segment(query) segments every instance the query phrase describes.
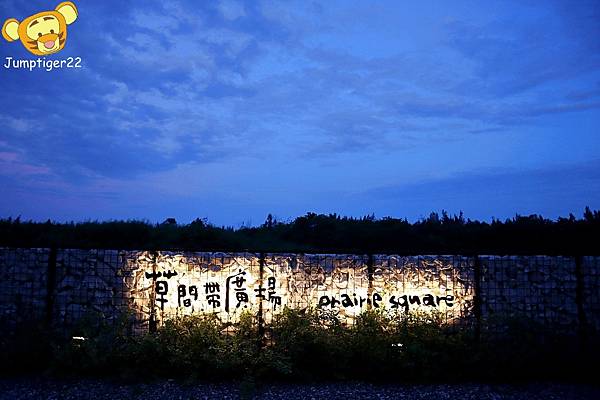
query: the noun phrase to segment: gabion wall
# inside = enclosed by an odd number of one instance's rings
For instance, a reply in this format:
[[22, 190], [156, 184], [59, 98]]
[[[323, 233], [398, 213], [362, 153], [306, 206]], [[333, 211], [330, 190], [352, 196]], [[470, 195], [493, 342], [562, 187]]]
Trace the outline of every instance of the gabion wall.
[[325, 323], [334, 319], [351, 325], [357, 315], [367, 309], [377, 309], [387, 313], [434, 312], [451, 324], [459, 326], [475, 326], [483, 332], [502, 330], [507, 320], [525, 317], [538, 323], [576, 332], [583, 327], [595, 329], [600, 328], [600, 257], [495, 256], [443, 256], [345, 255], [225, 253], [50, 249], [5, 249], [0, 249], [0, 323], [9, 327], [31, 320], [43, 320], [51, 325], [68, 327], [83, 317], [100, 315], [107, 321], [129, 320], [135, 332], [145, 332], [176, 316], [209, 313], [217, 315], [222, 321], [235, 323], [243, 312], [251, 313], [267, 323], [286, 307], [317, 309]]

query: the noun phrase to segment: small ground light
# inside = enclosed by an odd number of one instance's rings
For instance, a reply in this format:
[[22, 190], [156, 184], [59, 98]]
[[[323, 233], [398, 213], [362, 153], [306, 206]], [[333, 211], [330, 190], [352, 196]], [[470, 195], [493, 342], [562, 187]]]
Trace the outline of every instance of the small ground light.
[[72, 345], [76, 348], [80, 348], [84, 342], [85, 340], [86, 342], [87, 338], [80, 336], [73, 336], [72, 339]]

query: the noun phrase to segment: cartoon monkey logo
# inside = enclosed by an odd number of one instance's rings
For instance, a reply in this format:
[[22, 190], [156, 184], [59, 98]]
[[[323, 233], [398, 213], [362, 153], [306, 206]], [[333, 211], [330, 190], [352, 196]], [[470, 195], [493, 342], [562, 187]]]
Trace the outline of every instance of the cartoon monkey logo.
[[33, 54], [39, 56], [43, 56], [55, 53], [63, 49], [65, 45], [67, 37], [67, 26], [73, 23], [78, 18], [78, 11], [75, 5], [69, 1], [60, 3], [54, 11], [46, 11], [35, 14], [25, 19], [21, 22], [13, 18], [6, 20], [2, 28], [2, 35], [7, 41], [11, 42], [20, 39], [24, 47]]

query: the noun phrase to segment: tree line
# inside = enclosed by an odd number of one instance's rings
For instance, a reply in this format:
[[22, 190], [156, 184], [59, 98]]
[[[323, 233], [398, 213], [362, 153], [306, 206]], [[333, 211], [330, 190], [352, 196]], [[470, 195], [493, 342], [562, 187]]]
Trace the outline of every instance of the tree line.
[[463, 214], [451, 215], [444, 211], [439, 214], [435, 212], [415, 222], [392, 217], [376, 218], [373, 214], [358, 218], [329, 214], [308, 213], [289, 222], [279, 222], [270, 214], [263, 225], [252, 227], [243, 226], [239, 228], [216, 226], [203, 219], [197, 219], [188, 224], [178, 224], [172, 217], [158, 224], [138, 220], [73, 222], [63, 223], [50, 221], [40, 222], [9, 218], [0, 219], [0, 247], [36, 247], [165, 250], [280, 252], [323, 253], [352, 253], [363, 254], [382, 253], [407, 255], [426, 254], [507, 254], [600, 255], [600, 212], [587, 208], [579, 219], [572, 214], [552, 220], [539, 215], [517, 216], [506, 220], [478, 221], [465, 218]]

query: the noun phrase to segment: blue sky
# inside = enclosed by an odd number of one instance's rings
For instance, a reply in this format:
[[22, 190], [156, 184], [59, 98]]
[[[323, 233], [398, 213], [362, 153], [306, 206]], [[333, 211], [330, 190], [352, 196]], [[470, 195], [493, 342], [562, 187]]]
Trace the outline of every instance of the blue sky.
[[[1, 68], [0, 127], [0, 216], [39, 220], [138, 219], [161, 221], [170, 216], [184, 223], [199, 217], [220, 225], [261, 224], [269, 212], [283, 221], [308, 212], [405, 217], [411, 221], [442, 209], [480, 219], [538, 213], [552, 218], [572, 212], [580, 216], [585, 206], [600, 207], [600, 1], [417, 1], [412, 2], [382, 1], [166, 1], [78, 1], [79, 19], [70, 26], [66, 48], [48, 59], [81, 57], [83, 68], [46, 71]], [[7, 0], [0, 5], [0, 17], [22, 19], [41, 10], [54, 8], [58, 2]], [[0, 58], [35, 59], [18, 43], [1, 42]]]

